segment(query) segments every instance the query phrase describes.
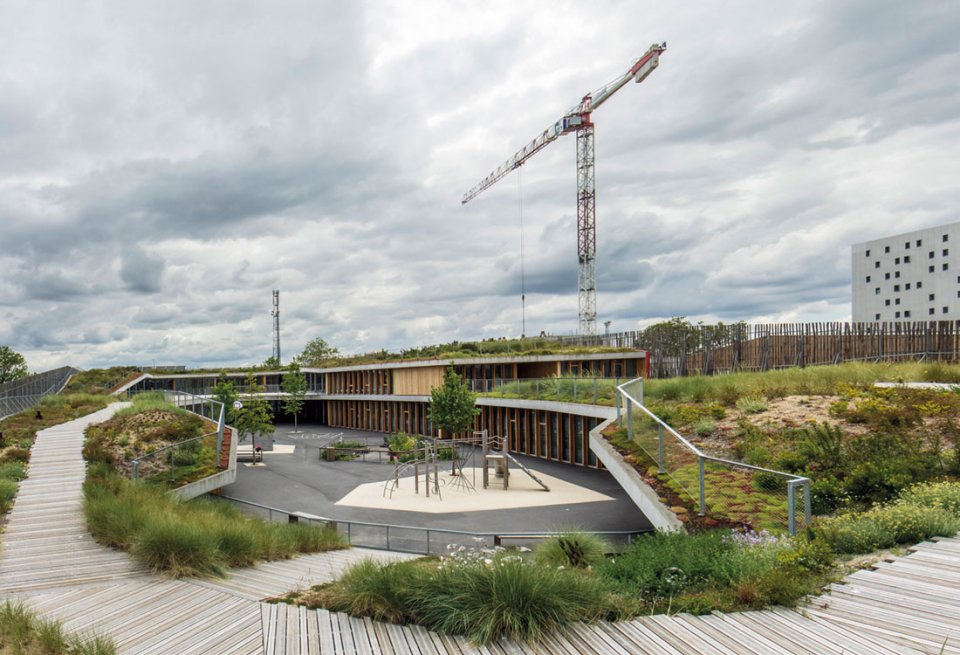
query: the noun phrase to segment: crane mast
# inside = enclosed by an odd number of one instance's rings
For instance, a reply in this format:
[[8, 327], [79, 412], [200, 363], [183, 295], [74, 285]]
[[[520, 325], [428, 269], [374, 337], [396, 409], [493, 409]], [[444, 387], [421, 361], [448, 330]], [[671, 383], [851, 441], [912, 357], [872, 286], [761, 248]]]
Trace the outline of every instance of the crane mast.
[[578, 333], [582, 336], [596, 335], [596, 222], [594, 156], [594, 125], [591, 120], [591, 114], [632, 79], [637, 83], [642, 82], [659, 64], [659, 55], [666, 50], [666, 43], [652, 45], [642, 57], [634, 62], [628, 70], [606, 85], [584, 96], [578, 104], [570, 109], [558, 120], [463, 195], [462, 205], [468, 202], [523, 164], [535, 154], [564, 134], [577, 132], [577, 186], [578, 248], [578, 290], [579, 322]]

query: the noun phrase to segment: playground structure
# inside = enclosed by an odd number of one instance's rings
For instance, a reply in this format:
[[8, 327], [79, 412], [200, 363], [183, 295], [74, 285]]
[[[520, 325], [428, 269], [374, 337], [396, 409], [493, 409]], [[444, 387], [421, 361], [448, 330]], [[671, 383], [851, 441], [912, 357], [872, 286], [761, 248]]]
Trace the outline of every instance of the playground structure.
[[[450, 448], [451, 456], [450, 477], [441, 484], [439, 472], [438, 442], [424, 441], [423, 446], [404, 453], [413, 455], [413, 459], [405, 462], [396, 461], [393, 476], [385, 481], [383, 495], [391, 498], [403, 478], [412, 470], [415, 493], [419, 495], [420, 479], [420, 469], [423, 468], [425, 496], [429, 498], [432, 491], [441, 501], [440, 487], [445, 486], [470, 493], [476, 493], [476, 459], [479, 452], [481, 459], [482, 483], [484, 490], [490, 487], [490, 465], [493, 464], [495, 477], [501, 479], [503, 489], [508, 491], [511, 462], [530, 477], [545, 491], [550, 491], [549, 486], [532, 471], [510, 453], [508, 439], [498, 436], [489, 436], [487, 430], [473, 432], [470, 437], [443, 441], [442, 446]], [[468, 467], [471, 475], [465, 474]]]

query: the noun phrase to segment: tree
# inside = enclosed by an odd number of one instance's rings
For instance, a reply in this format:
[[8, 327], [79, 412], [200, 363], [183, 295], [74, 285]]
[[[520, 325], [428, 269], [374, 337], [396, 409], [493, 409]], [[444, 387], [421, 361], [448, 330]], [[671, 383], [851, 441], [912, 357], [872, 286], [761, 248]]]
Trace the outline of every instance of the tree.
[[306, 367], [313, 367], [318, 366], [326, 360], [332, 359], [339, 356], [339, 350], [331, 346], [323, 339], [318, 337], [313, 339], [307, 343], [302, 353], [295, 358], [299, 365]]
[[295, 431], [297, 428], [297, 415], [303, 406], [307, 390], [307, 382], [306, 377], [301, 371], [298, 364], [295, 360], [290, 366], [288, 371], [283, 377], [281, 387], [283, 392], [287, 394], [283, 401], [283, 409], [286, 414], [293, 415], [295, 423]]
[[428, 407], [428, 415], [430, 420], [438, 429], [443, 430], [451, 435], [466, 431], [473, 423], [473, 419], [480, 414], [480, 408], [476, 406], [476, 396], [461, 379], [452, 366], [448, 367], [445, 373], [443, 386], [432, 388], [431, 393], [431, 400]]
[[263, 395], [265, 388], [257, 383], [255, 375], [251, 372], [247, 376], [245, 382], [246, 392], [241, 398], [244, 406], [236, 413], [235, 426], [239, 434], [239, 441], [244, 441], [247, 436], [251, 436], [254, 446], [256, 446], [256, 435], [271, 435], [275, 430], [272, 420], [272, 413], [270, 405]]
[[4, 383], [20, 379], [28, 375], [28, 369], [24, 357], [19, 353], [6, 346], [0, 346], [0, 383]]
[[225, 422], [229, 424], [233, 425], [236, 419], [236, 411], [233, 406], [235, 401], [239, 400], [239, 393], [233, 383], [222, 372], [216, 383], [212, 388], [211, 392], [215, 400], [223, 403], [225, 410]]
[[279, 359], [273, 356], [266, 359], [260, 366], [261, 369], [270, 370], [275, 370], [281, 368], [281, 364]]

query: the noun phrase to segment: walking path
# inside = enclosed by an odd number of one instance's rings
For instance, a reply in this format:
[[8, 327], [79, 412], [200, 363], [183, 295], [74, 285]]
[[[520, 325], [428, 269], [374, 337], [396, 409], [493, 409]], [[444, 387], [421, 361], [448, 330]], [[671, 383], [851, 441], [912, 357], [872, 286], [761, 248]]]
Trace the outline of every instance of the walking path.
[[87, 535], [82, 514], [82, 436], [85, 426], [109, 417], [113, 408], [40, 432], [34, 446], [29, 478], [23, 482], [4, 534], [0, 554], [0, 598], [20, 598], [43, 616], [62, 620], [67, 630], [93, 631], [112, 637], [121, 653], [389, 653], [419, 655], [486, 653], [497, 655], [536, 654], [576, 655], [771, 654], [843, 654], [960, 653], [960, 538], [918, 545], [909, 555], [878, 564], [874, 570], [857, 572], [799, 610], [779, 609], [708, 616], [651, 616], [625, 622], [574, 626], [561, 634], [549, 635], [536, 647], [504, 641], [478, 649], [462, 638], [437, 635], [416, 626], [397, 626], [330, 612], [259, 602], [265, 597], [334, 579], [353, 563], [367, 557], [389, 560], [408, 557], [397, 553], [353, 548], [231, 571], [227, 579], [171, 580], [148, 574], [123, 554], [100, 547]]

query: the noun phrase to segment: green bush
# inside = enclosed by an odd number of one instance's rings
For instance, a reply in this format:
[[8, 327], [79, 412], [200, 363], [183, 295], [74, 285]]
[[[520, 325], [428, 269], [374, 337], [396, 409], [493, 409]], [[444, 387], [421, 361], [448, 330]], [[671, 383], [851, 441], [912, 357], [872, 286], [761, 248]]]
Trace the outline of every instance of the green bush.
[[0, 652], [15, 655], [115, 655], [117, 649], [109, 639], [102, 637], [87, 637], [67, 634], [59, 622], [43, 620], [38, 617], [21, 603], [8, 600], [0, 608]]
[[914, 543], [936, 536], [953, 536], [960, 528], [960, 516], [939, 507], [914, 505], [903, 501], [876, 507], [866, 512], [845, 514], [822, 520], [817, 527], [817, 534], [838, 553], [865, 553], [899, 544]]
[[413, 595], [414, 612], [428, 629], [443, 633], [461, 634], [482, 645], [501, 638], [535, 643], [543, 634], [555, 633], [569, 623], [577, 621], [615, 620], [622, 617], [629, 604], [610, 593], [597, 578], [572, 571], [526, 564], [518, 559], [510, 558], [488, 565], [481, 564], [441, 567], [435, 575], [424, 576]]
[[0, 479], [0, 514], [3, 514], [9, 511], [12, 506], [18, 490], [18, 484], [16, 480]]
[[746, 414], [756, 414], [764, 412], [768, 410], [768, 405], [762, 398], [756, 397], [745, 397], [739, 399], [736, 404], [737, 408]]
[[205, 530], [200, 526], [169, 518], [162, 518], [146, 524], [138, 534], [131, 550], [132, 557], [155, 572], [166, 572], [176, 577], [201, 577], [211, 575], [223, 575], [225, 563], [219, 545], [218, 533]]
[[413, 596], [421, 577], [417, 562], [401, 562], [381, 564], [371, 559], [365, 559], [351, 567], [337, 582], [320, 589], [320, 596], [316, 603], [333, 611], [347, 612], [355, 616], [365, 616], [376, 620], [397, 623], [405, 623], [413, 621]]
[[716, 429], [715, 423], [709, 419], [702, 419], [694, 424], [693, 429], [694, 434], [700, 437], [706, 437], [712, 435]]
[[16, 462], [25, 463], [29, 462], [30, 456], [30, 452], [28, 449], [17, 447], [11, 447], [6, 449], [0, 457], [0, 463], [5, 463]]
[[612, 548], [607, 541], [596, 535], [579, 531], [572, 531], [546, 539], [539, 543], [534, 550], [534, 557], [536, 562], [543, 565], [555, 567], [561, 566], [580, 569], [593, 567], [603, 562], [606, 553], [611, 552]]
[[900, 496], [901, 502], [924, 507], [932, 507], [942, 509], [960, 517], [960, 482], [951, 482], [943, 481], [931, 483], [915, 485], [905, 490]]
[[84, 508], [88, 528], [98, 542], [123, 550], [130, 550], [133, 556], [154, 570], [167, 572], [175, 576], [192, 576], [218, 574], [226, 566], [243, 566], [262, 560], [289, 558], [300, 552], [316, 552], [346, 547], [345, 541], [333, 530], [318, 526], [272, 523], [249, 517], [225, 502], [202, 500], [183, 502], [167, 494], [163, 488], [130, 482], [114, 472], [104, 463], [90, 465], [84, 486], [85, 498]]

